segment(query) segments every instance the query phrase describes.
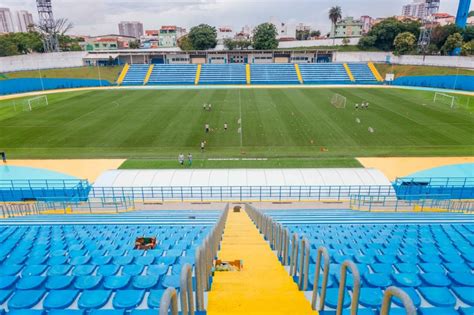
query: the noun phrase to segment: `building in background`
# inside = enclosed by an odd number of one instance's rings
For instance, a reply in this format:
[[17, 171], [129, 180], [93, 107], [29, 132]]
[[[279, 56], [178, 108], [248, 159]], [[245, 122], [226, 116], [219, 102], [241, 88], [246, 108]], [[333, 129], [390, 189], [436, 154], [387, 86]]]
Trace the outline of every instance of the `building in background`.
[[442, 26], [455, 23], [455, 16], [453, 16], [447, 13], [436, 13], [434, 14], [433, 15], [433, 23], [437, 24]]
[[374, 24], [375, 20], [375, 19], [369, 16], [365, 15], [360, 17], [360, 21], [362, 22], [362, 34], [367, 34], [370, 30]]
[[179, 38], [183, 36], [187, 33], [185, 28], [180, 27], [172, 25], [165, 25], [160, 28], [159, 33], [159, 47], [169, 48], [170, 47], [177, 47], [177, 42]]
[[113, 34], [104, 35], [84, 38], [84, 42], [80, 43], [83, 49], [87, 51], [108, 50], [126, 49], [130, 47], [130, 43], [136, 41], [136, 38], [133, 36], [126, 36]]
[[275, 17], [271, 17], [269, 22], [275, 26], [277, 30], [277, 39], [280, 41], [286, 41], [295, 40], [296, 38], [296, 25], [290, 24], [286, 24], [288, 23], [278, 21]]
[[147, 49], [152, 48], [158, 48], [159, 46], [159, 30], [145, 30], [145, 35], [141, 37], [140, 38], [140, 47], [143, 48]]
[[17, 24], [17, 30], [20, 32], [27, 32], [33, 29], [34, 22], [33, 17], [31, 13], [25, 10], [21, 10], [16, 12]]
[[223, 44], [224, 40], [227, 39], [231, 39], [235, 36], [234, 35], [232, 28], [229, 26], [222, 26], [217, 29], [217, 38], [218, 44]]
[[0, 8], [0, 33], [11, 33], [15, 31], [12, 16], [10, 9], [6, 8]]
[[331, 30], [330, 37], [333, 38], [340, 38], [357, 37], [361, 37], [363, 33], [363, 29], [364, 23], [360, 20], [356, 20], [352, 17], [346, 17], [331, 26]]
[[425, 19], [434, 14], [438, 13], [439, 10], [440, 0], [413, 0], [412, 4], [402, 5], [402, 16], [412, 17], [416, 17], [421, 19]]
[[119, 23], [119, 34], [123, 36], [131, 36], [138, 39], [139, 38], [144, 35], [143, 34], [143, 25], [141, 22], [133, 21], [123, 21]]

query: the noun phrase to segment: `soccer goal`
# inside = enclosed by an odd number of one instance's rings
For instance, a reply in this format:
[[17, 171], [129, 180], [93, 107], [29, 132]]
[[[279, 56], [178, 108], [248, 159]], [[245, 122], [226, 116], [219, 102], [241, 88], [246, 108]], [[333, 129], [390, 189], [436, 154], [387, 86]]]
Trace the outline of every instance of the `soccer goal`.
[[24, 111], [31, 111], [36, 108], [45, 106], [49, 105], [48, 99], [46, 95], [44, 95], [42, 96], [35, 97], [33, 98], [27, 99], [27, 102], [23, 108]]
[[451, 107], [449, 108], [455, 108], [457, 102], [455, 97], [451, 95], [445, 94], [446, 93], [435, 92], [435, 94], [433, 100], [434, 103], [438, 103], [448, 105]]
[[345, 97], [341, 95], [336, 93], [337, 94], [334, 94], [331, 100], [331, 103], [334, 107], [339, 108], [345, 108], [346, 106], [346, 101], [347, 101], [346, 97]]

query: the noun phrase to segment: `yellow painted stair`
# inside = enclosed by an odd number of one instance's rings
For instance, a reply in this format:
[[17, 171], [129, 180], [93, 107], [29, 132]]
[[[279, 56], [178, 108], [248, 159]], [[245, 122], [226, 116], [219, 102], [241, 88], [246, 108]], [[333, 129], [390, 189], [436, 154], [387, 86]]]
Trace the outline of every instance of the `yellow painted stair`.
[[355, 79], [347, 63], [344, 63], [343, 65], [347, 73], [347, 74], [352, 82], [355, 82]]
[[300, 70], [299, 66], [296, 62], [294, 65], [297, 76], [300, 83], [301, 84], [305, 83], [303, 81], [303, 80]]
[[147, 85], [149, 81], [151, 75], [154, 68], [154, 64], [151, 64], [148, 69], [146, 76], [144, 80], [143, 85]]
[[199, 84], [201, 70], [202, 68], [202, 64], [198, 64], [198, 65], [196, 73], [195, 80], [194, 84], [197, 85]]
[[118, 79], [117, 80], [117, 84], [120, 85], [122, 84], [125, 77], [130, 67], [128, 63], [123, 67], [121, 74], [120, 74]]
[[312, 310], [310, 303], [305, 297], [302, 291], [298, 291], [296, 284], [281, 264], [253, 223], [245, 212], [229, 212], [221, 246], [218, 258], [222, 260], [234, 260], [239, 259], [243, 260], [243, 270], [238, 272], [216, 272], [213, 279], [212, 288], [208, 295], [207, 315], [265, 314], [280, 315], [296, 314], [301, 315], [318, 313]]
[[251, 83], [251, 71], [250, 64], [246, 64], [246, 81], [247, 85], [250, 85]]
[[375, 66], [372, 62], [369, 62], [368, 65], [369, 68], [372, 72], [377, 81], [381, 82], [384, 81], [382, 77], [378, 71]]

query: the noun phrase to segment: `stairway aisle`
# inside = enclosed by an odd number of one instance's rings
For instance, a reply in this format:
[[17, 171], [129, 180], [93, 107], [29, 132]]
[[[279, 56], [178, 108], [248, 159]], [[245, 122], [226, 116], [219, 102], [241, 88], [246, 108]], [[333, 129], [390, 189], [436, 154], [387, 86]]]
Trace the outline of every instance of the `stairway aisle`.
[[208, 296], [207, 315], [246, 314], [318, 314], [312, 310], [309, 302], [298, 288], [270, 248], [246, 213], [242, 209], [241, 213], [230, 212], [227, 221], [218, 258], [224, 260], [232, 260], [239, 259], [243, 260], [244, 268], [239, 272], [217, 272], [214, 277], [212, 288]]

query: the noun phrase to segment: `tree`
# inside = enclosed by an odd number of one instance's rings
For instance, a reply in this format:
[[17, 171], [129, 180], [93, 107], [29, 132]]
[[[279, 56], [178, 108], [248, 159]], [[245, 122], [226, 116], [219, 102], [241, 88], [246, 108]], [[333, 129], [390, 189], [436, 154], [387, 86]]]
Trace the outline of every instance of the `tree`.
[[461, 48], [463, 45], [463, 39], [460, 33], [456, 33], [449, 36], [446, 41], [442, 48], [442, 52], [447, 55], [448, 54], [450, 54], [453, 50], [457, 48]]
[[308, 30], [297, 30], [296, 33], [296, 40], [308, 40], [310, 36], [310, 31]]
[[138, 49], [140, 46], [140, 42], [138, 40], [134, 40], [134, 41], [129, 42], [129, 48], [132, 49]]
[[247, 49], [252, 46], [252, 44], [251, 40], [245, 39], [239, 39], [241, 40], [236, 40], [236, 44], [237, 48], [242, 49]]
[[312, 30], [310, 34], [311, 37], [317, 37], [321, 36], [321, 32], [318, 30]]
[[254, 49], [259, 50], [272, 50], [278, 48], [277, 31], [275, 26], [271, 23], [264, 23], [259, 25], [254, 29], [253, 34], [253, 45]]
[[416, 38], [412, 33], [408, 32], [402, 32], [404, 33], [400, 33], [395, 37], [394, 42], [394, 53], [397, 55], [403, 55], [411, 52], [415, 50], [417, 42]]
[[[59, 18], [61, 19], [53, 20], [52, 24], [44, 25], [35, 25], [36, 31], [41, 34], [44, 42], [46, 43], [49, 38], [53, 37], [59, 40], [59, 37], [66, 34], [70, 30], [73, 28], [73, 24], [69, 22], [67, 18]], [[47, 49], [55, 50], [59, 50], [61, 47], [48, 47]]]
[[347, 46], [350, 42], [350, 39], [346, 37], [342, 39], [342, 44], [343, 46]]
[[374, 47], [376, 39], [376, 37], [374, 36], [364, 36], [359, 40], [358, 45], [358, 47], [363, 50], [366, 50]]
[[[405, 32], [409, 32], [413, 34], [417, 38], [419, 37], [421, 24], [419, 22], [415, 21], [408, 20], [400, 21], [394, 18], [388, 18], [375, 25], [368, 33], [366, 36], [373, 36], [375, 39], [373, 46], [381, 50], [389, 51], [394, 49], [394, 41], [396, 36], [401, 33]], [[366, 40], [365, 43], [369, 43]]]
[[217, 43], [217, 32], [215, 27], [210, 26], [206, 24], [201, 24], [191, 28], [190, 32], [188, 36], [193, 48], [197, 50], [207, 50], [216, 47]]
[[181, 50], [185, 51], [189, 51], [194, 49], [188, 35], [183, 35], [185, 36], [180, 37], [177, 41], [178, 46]]
[[467, 42], [463, 44], [461, 53], [463, 56], [467, 56], [474, 55], [474, 40], [469, 41], [471, 42]]
[[465, 42], [471, 42], [469, 41], [474, 40], [474, 26], [468, 26], [464, 29], [463, 36]]
[[431, 43], [437, 46], [440, 51], [447, 39], [450, 35], [457, 33], [461, 33], [462, 31], [461, 29], [454, 24], [447, 24], [449, 25], [441, 26], [437, 26], [433, 28], [431, 36]]
[[336, 24], [342, 17], [342, 10], [340, 6], [334, 6], [336, 7], [331, 7], [329, 11], [328, 17], [330, 20], [332, 24], [332, 28], [333, 30], [332, 35], [334, 39], [333, 40], [333, 45], [335, 45], [335, 36]]
[[468, 17], [470, 17], [474, 16], [474, 11], [470, 11], [468, 15]]
[[226, 48], [226, 49], [230, 50], [234, 50], [237, 46], [237, 42], [234, 40], [230, 38], [225, 38], [227, 39], [224, 39], [223, 43]]
[[23, 54], [27, 54], [33, 52], [43, 52], [44, 47], [43, 46], [42, 39], [40, 34], [36, 32], [32, 32], [24, 33], [18, 32], [20, 33], [11, 33], [0, 36], [0, 56], [7, 56]]

